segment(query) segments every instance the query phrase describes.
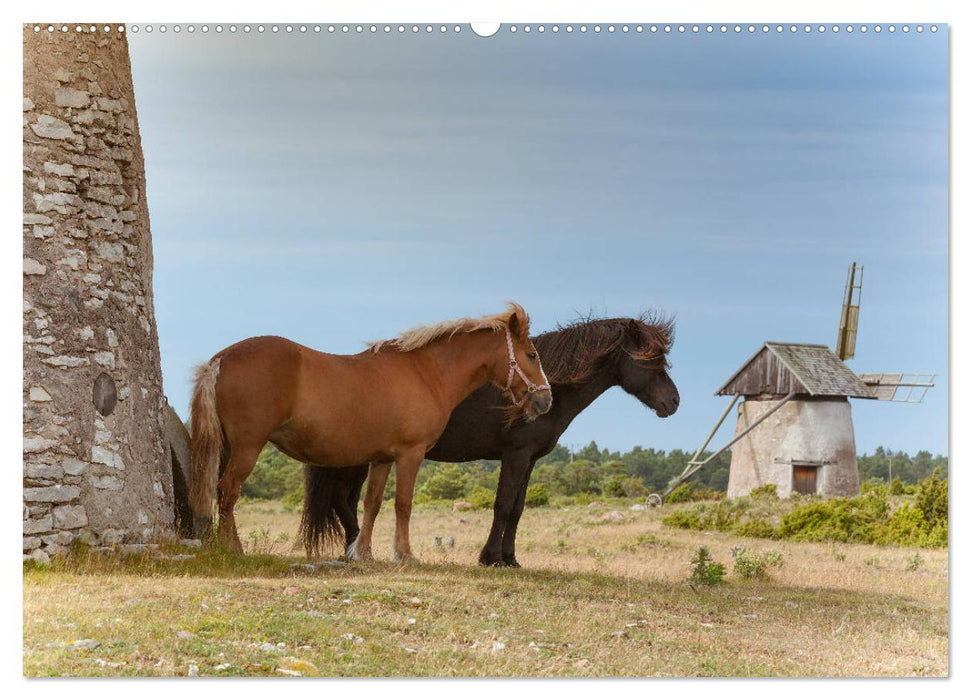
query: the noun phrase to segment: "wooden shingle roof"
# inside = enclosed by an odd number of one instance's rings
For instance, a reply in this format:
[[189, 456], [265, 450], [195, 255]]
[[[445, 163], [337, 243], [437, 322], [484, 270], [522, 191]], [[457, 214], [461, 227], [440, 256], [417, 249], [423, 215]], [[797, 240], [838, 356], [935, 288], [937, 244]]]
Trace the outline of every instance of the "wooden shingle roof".
[[716, 392], [716, 395], [732, 395], [787, 394], [791, 392], [813, 396], [836, 396], [858, 398], [876, 398], [873, 391], [858, 377], [826, 345], [767, 342]]

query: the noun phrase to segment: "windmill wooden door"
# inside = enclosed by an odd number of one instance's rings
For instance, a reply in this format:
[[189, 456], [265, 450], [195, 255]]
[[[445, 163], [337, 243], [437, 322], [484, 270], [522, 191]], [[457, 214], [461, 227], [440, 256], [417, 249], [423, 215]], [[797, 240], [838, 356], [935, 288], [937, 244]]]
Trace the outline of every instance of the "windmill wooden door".
[[800, 494], [809, 495], [817, 493], [817, 479], [818, 465], [811, 465], [801, 464], [799, 465], [793, 465], [793, 491]]

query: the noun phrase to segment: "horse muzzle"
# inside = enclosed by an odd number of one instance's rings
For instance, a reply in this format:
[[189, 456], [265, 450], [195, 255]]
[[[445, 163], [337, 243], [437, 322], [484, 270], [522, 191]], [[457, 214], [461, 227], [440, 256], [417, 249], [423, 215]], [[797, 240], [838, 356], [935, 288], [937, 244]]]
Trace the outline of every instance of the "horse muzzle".
[[552, 405], [552, 392], [548, 389], [527, 393], [526, 412], [527, 419], [531, 420], [548, 412]]

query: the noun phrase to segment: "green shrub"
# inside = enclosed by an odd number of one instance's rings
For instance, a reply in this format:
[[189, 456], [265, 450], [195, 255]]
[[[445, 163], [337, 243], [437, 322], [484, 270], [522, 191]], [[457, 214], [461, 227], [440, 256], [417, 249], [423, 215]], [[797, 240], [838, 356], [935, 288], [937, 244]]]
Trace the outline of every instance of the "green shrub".
[[691, 494], [696, 489], [696, 484], [693, 482], [687, 482], [680, 485], [671, 492], [665, 500], [668, 504], [673, 504], [689, 502]]
[[796, 507], [782, 518], [778, 531], [780, 537], [797, 541], [828, 541], [872, 543], [877, 539], [881, 525], [889, 511], [883, 492], [871, 489], [867, 494], [851, 498], [841, 498], [815, 501]]
[[766, 564], [757, 554], [744, 549], [735, 555], [733, 569], [736, 574], [743, 578], [765, 578]]
[[623, 483], [624, 477], [621, 475], [613, 475], [604, 483], [603, 490], [603, 494], [607, 496], [621, 497], [626, 496]]
[[684, 529], [697, 530], [701, 530], [705, 529], [702, 524], [701, 518], [696, 510], [688, 509], [681, 509], [670, 513], [662, 518], [662, 523], [669, 526]]
[[860, 484], [860, 491], [861, 495], [872, 493], [877, 493], [881, 495], [885, 495], [887, 491], [887, 486], [883, 479], [877, 477], [873, 477]]
[[495, 492], [482, 487], [475, 487], [467, 494], [466, 500], [472, 504], [475, 509], [487, 509], [493, 506], [495, 498]]
[[440, 499], [449, 500], [464, 498], [469, 487], [469, 477], [458, 464], [446, 464], [440, 466], [424, 484], [419, 491], [423, 496], [431, 500], [436, 500]]
[[550, 493], [544, 484], [532, 484], [527, 487], [524, 504], [528, 507], [539, 507], [548, 505], [550, 501]]
[[752, 490], [749, 495], [753, 499], [778, 499], [777, 485], [773, 483], [767, 483]]
[[734, 560], [734, 572], [742, 578], [767, 578], [767, 571], [769, 567], [781, 567], [783, 563], [783, 557], [781, 553], [775, 550], [770, 550], [760, 553], [753, 552], [742, 546], [732, 548]]
[[281, 500], [281, 502], [284, 508], [290, 512], [302, 509], [304, 500], [304, 488], [302, 484], [298, 489], [292, 490], [285, 494]]
[[700, 546], [691, 562], [694, 566], [691, 574], [688, 579], [690, 583], [711, 586], [720, 585], [724, 580], [724, 565], [714, 561], [707, 547]]
[[939, 526], [943, 526], [946, 531], [948, 520], [948, 481], [940, 478], [940, 468], [936, 468], [931, 477], [919, 482], [919, 487], [915, 502], [916, 507], [921, 511], [929, 531], [933, 530]]
[[770, 523], [758, 518], [740, 522], [733, 530], [733, 534], [743, 537], [760, 538], [772, 539], [777, 536], [776, 530]]
[[683, 529], [710, 530], [722, 532], [732, 531], [739, 523], [742, 517], [750, 506], [750, 502], [744, 499], [739, 499], [710, 503], [701, 503], [677, 510], [662, 518], [662, 523]]
[[894, 477], [891, 481], [888, 487], [888, 494], [895, 496], [903, 495], [905, 491], [904, 485], [899, 477]]

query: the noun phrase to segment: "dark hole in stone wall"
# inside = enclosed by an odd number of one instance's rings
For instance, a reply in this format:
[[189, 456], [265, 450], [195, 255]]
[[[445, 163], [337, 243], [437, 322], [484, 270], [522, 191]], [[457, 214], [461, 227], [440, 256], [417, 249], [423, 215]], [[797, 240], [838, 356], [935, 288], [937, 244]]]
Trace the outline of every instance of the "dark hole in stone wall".
[[102, 416], [109, 416], [113, 411], [117, 402], [117, 394], [115, 384], [112, 378], [107, 374], [103, 372], [95, 379], [93, 390], [93, 402], [96, 409]]

